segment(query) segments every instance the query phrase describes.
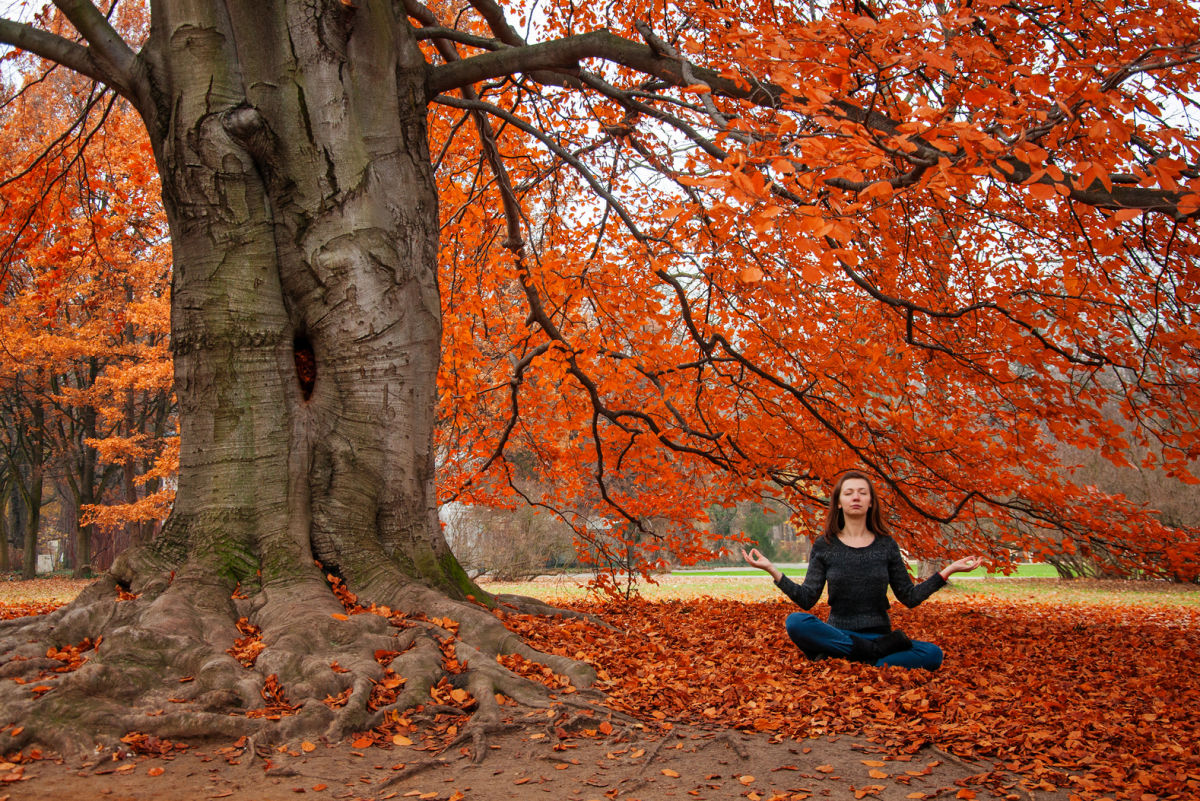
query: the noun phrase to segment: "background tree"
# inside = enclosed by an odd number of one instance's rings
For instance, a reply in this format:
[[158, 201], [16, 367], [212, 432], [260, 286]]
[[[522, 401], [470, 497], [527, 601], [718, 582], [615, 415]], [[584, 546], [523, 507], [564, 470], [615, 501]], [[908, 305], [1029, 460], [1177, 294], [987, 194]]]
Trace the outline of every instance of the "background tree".
[[743, 524], [745, 535], [749, 541], [748, 545], [756, 547], [769, 559], [773, 560], [778, 558], [777, 550], [774, 542], [769, 533], [773, 524], [763, 507], [754, 504], [747, 511]]
[[[165, 225], [139, 120], [129, 110], [94, 92], [88, 80], [59, 70], [19, 88], [4, 109], [3, 135], [10, 162], [22, 168], [0, 188], [5, 213], [0, 246], [8, 256], [4, 278], [5, 309], [0, 318], [0, 370], [11, 405], [7, 442], [31, 441], [28, 421], [41, 416], [43, 473], [67, 503], [65, 518], [72, 537], [67, 551], [78, 576], [90, 573], [97, 517], [108, 524], [101, 532], [101, 567], [112, 563], [107, 530], [137, 517], [134, 504], [141, 501], [132, 479], [151, 467], [164, 447], [170, 416], [170, 361], [167, 349], [169, 263]], [[100, 508], [122, 480], [123, 505]], [[18, 61], [11, 66], [32, 71], [32, 65]], [[152, 512], [165, 515], [161, 500]]]
[[[158, 170], [173, 249], [172, 345], [180, 421], [180, 470], [172, 517], [153, 543], [128, 553], [71, 607], [40, 620], [5, 624], [5, 652], [22, 657], [104, 635], [87, 664], [35, 698], [14, 684], [0, 688], [5, 708], [22, 725], [11, 743], [111, 744], [132, 728], [180, 735], [339, 736], [424, 701], [443, 678], [471, 691], [477, 727], [501, 716], [496, 694], [543, 704], [546, 691], [501, 667], [496, 658], [514, 650], [586, 685], [587, 667], [530, 649], [498, 622], [448, 550], [436, 519], [435, 465], [443, 454], [447, 497], [503, 486], [512, 443], [539, 457], [573, 503], [587, 490], [641, 543], [687, 550], [692, 540], [646, 522], [698, 515], [693, 489], [718, 471], [746, 498], [780, 484], [797, 504], [821, 502], [826, 479], [851, 464], [872, 470], [904, 516], [905, 541], [933, 544], [939, 524], [962, 521], [1000, 558], [1014, 540], [1046, 549], [1101, 540], [1159, 571], [1194, 576], [1200, 551], [1192, 528], [1169, 529], [1145, 510], [1067, 481], [1056, 469], [1047, 434], [1096, 448], [1118, 462], [1128, 442], [1101, 414], [1110, 399], [1136, 424], [1132, 438], [1161, 444], [1164, 469], [1183, 478], [1197, 447], [1194, 280], [1197, 138], [1190, 125], [1200, 58], [1196, 9], [1168, 1], [1152, 9], [1096, 4], [735, 4], [549, 6], [535, 22], [487, 0], [463, 6], [372, 0], [257, 4], [152, 0], [148, 14], [59, 0], [60, 16], [0, 23], [0, 39], [94, 79], [126, 99], [143, 119]], [[434, 438], [437, 420], [481, 437], [467, 455]], [[347, 614], [332, 589], [410, 617]], [[371, 693], [385, 667], [406, 679], [394, 697]], [[290, 715], [227, 714], [269, 696]], [[247, 629], [265, 646], [254, 660], [235, 658]], [[439, 229], [451, 250], [438, 277]]]

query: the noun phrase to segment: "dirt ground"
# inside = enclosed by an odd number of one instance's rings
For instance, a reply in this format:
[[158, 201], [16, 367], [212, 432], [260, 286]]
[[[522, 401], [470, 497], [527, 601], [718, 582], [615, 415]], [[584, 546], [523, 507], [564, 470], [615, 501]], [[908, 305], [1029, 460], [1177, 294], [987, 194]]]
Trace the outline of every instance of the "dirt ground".
[[[237, 801], [279, 801], [303, 796], [315, 799], [421, 799], [425, 801], [497, 801], [544, 798], [576, 801], [688, 799], [768, 801], [871, 798], [884, 800], [995, 797], [969, 779], [987, 770], [986, 765], [964, 763], [951, 755], [929, 750], [910, 755], [889, 754], [876, 745], [846, 737], [776, 742], [765, 736], [734, 731], [678, 727], [665, 735], [625, 731], [606, 738], [581, 738], [552, 742], [548, 735], [528, 730], [494, 737], [483, 762], [475, 765], [465, 749], [438, 755], [412, 747], [354, 749], [351, 744], [318, 745], [315, 750], [273, 750], [267, 757], [252, 758], [242, 749], [193, 749], [169, 758], [140, 758], [87, 766], [63, 764], [47, 759], [17, 767], [0, 787], [0, 801], [35, 799], [102, 799], [106, 801], [170, 801], [210, 799]], [[1066, 794], [1037, 792], [1035, 801], [1065, 801]], [[1034, 797], [1026, 790], [1014, 790], [999, 796], [1024, 801]]]

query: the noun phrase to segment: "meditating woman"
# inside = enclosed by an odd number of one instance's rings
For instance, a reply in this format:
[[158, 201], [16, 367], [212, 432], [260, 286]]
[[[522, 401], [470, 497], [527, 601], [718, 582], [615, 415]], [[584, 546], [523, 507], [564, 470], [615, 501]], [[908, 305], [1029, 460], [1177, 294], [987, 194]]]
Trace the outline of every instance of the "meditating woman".
[[829, 622], [825, 622], [812, 614], [797, 612], [788, 616], [785, 626], [790, 638], [810, 660], [839, 657], [875, 665], [895, 665], [936, 670], [943, 662], [943, 651], [933, 643], [910, 640], [902, 631], [891, 629], [887, 592], [889, 585], [898, 600], [909, 608], [916, 606], [946, 584], [952, 574], [973, 570], [982, 563], [982, 557], [972, 556], [955, 561], [921, 583], [914, 583], [896, 541], [889, 536], [871, 480], [859, 471], [848, 471], [840, 476], [831, 495], [823, 536], [814, 543], [805, 580], [798, 585], [784, 575], [756, 549], [741, 552], [746, 562], [769, 573], [779, 589], [803, 609], [813, 608], [828, 584]]

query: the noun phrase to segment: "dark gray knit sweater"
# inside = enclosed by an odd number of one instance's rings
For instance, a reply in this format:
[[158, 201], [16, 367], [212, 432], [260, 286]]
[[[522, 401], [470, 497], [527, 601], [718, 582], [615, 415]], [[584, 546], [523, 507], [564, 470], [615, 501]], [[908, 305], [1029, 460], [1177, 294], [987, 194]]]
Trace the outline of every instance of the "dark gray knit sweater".
[[886, 594], [889, 585], [899, 602], [910, 608], [915, 607], [947, 583], [938, 572], [919, 584], [913, 582], [898, 545], [890, 536], [877, 536], [869, 546], [858, 548], [847, 546], [839, 540], [831, 544], [824, 537], [818, 538], [812, 549], [805, 581], [799, 585], [783, 575], [776, 584], [783, 592], [803, 609], [810, 609], [821, 597], [823, 589], [828, 582], [830, 612], [828, 623], [840, 629], [860, 632], [885, 633], [891, 629], [888, 611], [890, 605]]

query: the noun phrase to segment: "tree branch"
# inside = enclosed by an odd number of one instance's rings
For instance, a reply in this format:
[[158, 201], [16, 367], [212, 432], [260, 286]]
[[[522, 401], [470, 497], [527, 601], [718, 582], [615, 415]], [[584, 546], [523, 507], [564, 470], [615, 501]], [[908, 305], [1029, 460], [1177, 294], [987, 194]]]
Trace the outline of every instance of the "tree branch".
[[55, 4], [90, 45], [89, 49], [95, 54], [96, 60], [109, 69], [114, 77], [127, 84], [131, 81], [137, 57], [134, 52], [111, 25], [106, 17], [88, 0], [53, 0]]
[[56, 0], [56, 5], [89, 44], [86, 46], [33, 26], [7, 19], [0, 19], [0, 42], [37, 55], [110, 87], [136, 104], [143, 88], [138, 78], [138, 57], [95, 6], [86, 0]]
[[527, 42], [512, 28], [502, 7], [493, 0], [469, 0], [470, 4], [482, 15], [489, 27], [501, 41], [510, 46], [526, 46]]
[[[541, 69], [572, 73], [578, 70], [581, 61], [593, 58], [603, 59], [629, 67], [677, 86], [687, 86], [680, 61], [659, 54], [649, 47], [629, 40], [605, 30], [601, 30], [546, 42], [477, 55], [458, 62], [437, 67], [430, 71], [426, 84], [432, 96], [467, 85], [520, 72], [530, 72]], [[747, 83], [731, 80], [714, 71], [692, 66], [694, 76], [720, 95], [751, 101], [759, 105], [778, 106], [784, 95], [782, 88], [766, 85], [752, 86]]]
[[0, 43], [7, 44], [49, 60], [102, 83], [108, 83], [110, 77], [92, 57], [87, 48], [75, 42], [24, 23], [20, 23], [7, 19], [0, 19]]
[[494, 105], [480, 100], [467, 98], [461, 99], [452, 96], [440, 95], [433, 100], [444, 105], [474, 111], [481, 111], [504, 120], [511, 125], [534, 137], [558, 157], [572, 167], [589, 185], [595, 192], [614, 208], [632, 235], [637, 239], [643, 241], [651, 238], [642, 232], [633, 217], [582, 162], [557, 143], [543, 131], [517, 116]]
[[[759, 81], [732, 80], [714, 71], [695, 66], [610, 32], [602, 30], [531, 45], [509, 47], [502, 50], [481, 54], [430, 70], [427, 82], [431, 97], [451, 89], [520, 72], [546, 71], [579, 74], [582, 60], [602, 59], [628, 67], [677, 87], [704, 84], [715, 94], [775, 109], [786, 103], [800, 108], [811, 103], [807, 98], [790, 96], [779, 86]], [[1060, 182], [1043, 175], [1038, 182], [1065, 185], [1072, 199], [1094, 207], [1112, 210], [1137, 209], [1163, 213], [1176, 218], [1200, 216], [1200, 210], [1181, 216], [1177, 206], [1187, 192], [1122, 186], [1106, 187], [1098, 180], [1085, 187], [1077, 178], [1067, 175]], [[907, 141], [917, 149], [907, 157], [918, 167], [934, 165], [941, 159], [959, 160], [964, 154], [938, 149], [918, 135], [905, 133], [900, 122], [874, 110], [863, 108], [843, 99], [831, 99], [825, 110], [873, 131]], [[997, 174], [1009, 183], [1021, 184], [1033, 176], [1032, 168], [1013, 155], [996, 159]]]
[[429, 39], [442, 40], [463, 44], [483, 50], [499, 50], [508, 47], [498, 39], [482, 37], [463, 31], [438, 25], [428, 25], [415, 28], [414, 37], [418, 40], [425, 40]]

